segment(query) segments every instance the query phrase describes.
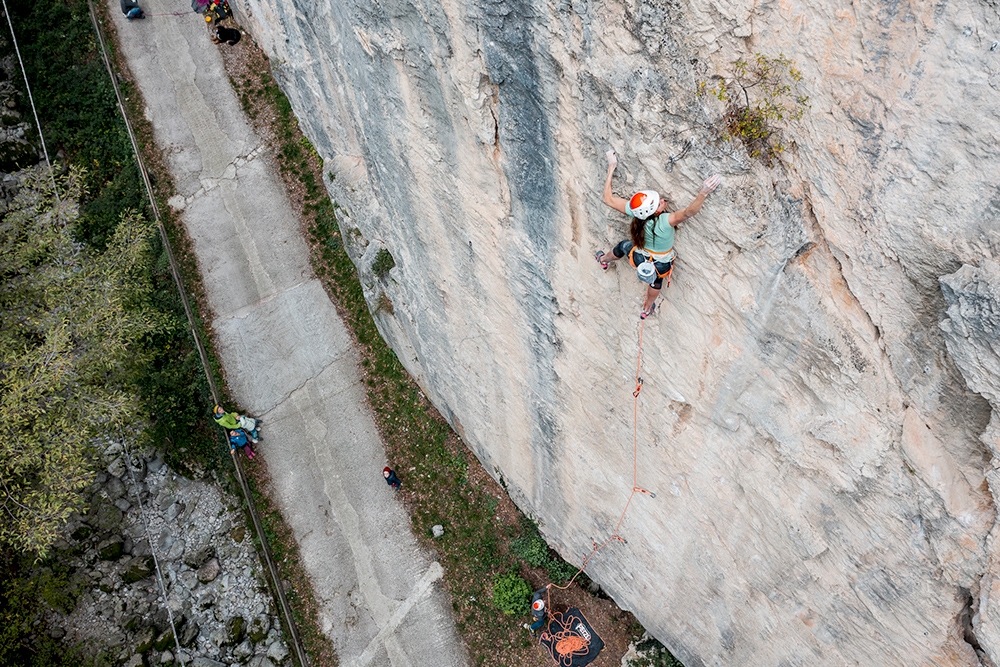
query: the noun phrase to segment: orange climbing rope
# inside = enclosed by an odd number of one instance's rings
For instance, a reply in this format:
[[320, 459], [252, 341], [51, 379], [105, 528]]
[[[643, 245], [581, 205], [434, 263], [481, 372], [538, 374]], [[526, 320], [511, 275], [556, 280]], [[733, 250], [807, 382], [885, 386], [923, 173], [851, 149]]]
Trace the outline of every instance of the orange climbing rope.
[[580, 568], [564, 586], [557, 586], [551, 583], [546, 590], [546, 614], [551, 619], [550, 592], [551, 588], [566, 590], [586, 568], [589, 562], [596, 554], [613, 540], [624, 543], [627, 541], [618, 534], [629, 507], [636, 493], [640, 493], [655, 497], [655, 493], [638, 486], [637, 469], [637, 442], [638, 398], [643, 385], [643, 380], [640, 374], [642, 361], [643, 339], [645, 320], [640, 320], [637, 359], [635, 374], [635, 389], [633, 393], [633, 482], [631, 491], [625, 506], [612, 534], [601, 544], [593, 543], [593, 549], [583, 560]]
[[590, 642], [574, 630], [575, 626], [582, 622], [582, 618], [571, 614], [558, 614], [562, 630], [549, 634], [552, 640], [549, 646], [551, 656], [556, 663], [562, 667], [570, 667], [575, 657], [587, 654], [590, 648]]

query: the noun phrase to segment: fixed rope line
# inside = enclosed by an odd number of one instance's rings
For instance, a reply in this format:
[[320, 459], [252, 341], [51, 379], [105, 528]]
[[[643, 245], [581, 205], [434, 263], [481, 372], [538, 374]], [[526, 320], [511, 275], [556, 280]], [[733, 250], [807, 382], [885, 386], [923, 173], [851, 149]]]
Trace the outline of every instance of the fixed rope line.
[[119, 429], [120, 440], [125, 454], [125, 465], [128, 471], [144, 528], [154, 564], [163, 604], [166, 610], [176, 649], [175, 657], [182, 667], [184, 666], [179, 639], [172, 611], [170, 607], [162, 573], [150, 529], [149, 524], [141, 498], [138, 486], [131, 463], [131, 457], [125, 437]]
[[[149, 200], [149, 204], [167, 255], [171, 273], [182, 302], [192, 336], [198, 351], [203, 371], [207, 379], [214, 404], [220, 404], [220, 395], [209, 363], [207, 354], [198, 331], [192, 307], [184, 287], [183, 280], [156, 202], [148, 172], [142, 159], [138, 142], [124, 104], [123, 98], [108, 53], [105, 41], [92, 0], [88, 0], [89, 13], [101, 48], [101, 54], [115, 92], [118, 106], [126, 127]], [[290, 643], [300, 667], [308, 667], [309, 663], [272, 554], [237, 451], [230, 447], [230, 454], [247, 507], [261, 546], [260, 550], [268, 572], [272, 587], [291, 639]]]
[[553, 588], [560, 590], [567, 590], [585, 569], [590, 561], [595, 555], [612, 541], [628, 543], [619, 533], [631, 503], [637, 493], [648, 495], [654, 499], [656, 494], [638, 485], [637, 451], [638, 435], [638, 399], [643, 386], [643, 379], [641, 375], [644, 330], [645, 320], [640, 321], [636, 367], [634, 376], [635, 388], [633, 394], [633, 473], [632, 488], [622, 512], [611, 535], [601, 544], [594, 543], [592, 551], [583, 558], [580, 568], [564, 586], [549, 584], [546, 590], [546, 615], [551, 614], [550, 595], [549, 591]]
[[42, 147], [45, 160], [53, 186], [57, 204], [61, 204], [58, 187], [52, 171], [52, 167], [47, 150], [42, 130], [36, 110], [30, 85], [20, 52], [13, 25], [10, 12], [6, 4], [6, 0], [2, 0], [4, 10], [10, 30], [15, 50], [25, 83], [27, 93]]

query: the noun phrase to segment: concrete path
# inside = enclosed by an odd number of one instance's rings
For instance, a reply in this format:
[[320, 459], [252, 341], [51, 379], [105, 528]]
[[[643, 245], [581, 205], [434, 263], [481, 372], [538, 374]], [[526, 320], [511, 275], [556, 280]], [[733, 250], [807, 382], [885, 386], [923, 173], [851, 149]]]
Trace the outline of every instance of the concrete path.
[[210, 42], [202, 17], [189, 11], [188, 1], [143, 0], [148, 19], [129, 23], [122, 19], [117, 0], [108, 0], [121, 38], [121, 47], [145, 97], [147, 113], [179, 192], [170, 202], [180, 213], [193, 244], [214, 316], [211, 323], [229, 383], [242, 406], [265, 419], [260, 449], [272, 474], [277, 502], [295, 535], [321, 607], [322, 628], [333, 640], [342, 666], [443, 667], [466, 664], [466, 655], [454, 628], [447, 598], [439, 582], [443, 568], [419, 547], [409, 531], [409, 520], [380, 475], [386, 458], [358, 376], [358, 358], [342, 321], [309, 266], [308, 250], [271, 159], [249, 127], [229, 83], [216, 45]]

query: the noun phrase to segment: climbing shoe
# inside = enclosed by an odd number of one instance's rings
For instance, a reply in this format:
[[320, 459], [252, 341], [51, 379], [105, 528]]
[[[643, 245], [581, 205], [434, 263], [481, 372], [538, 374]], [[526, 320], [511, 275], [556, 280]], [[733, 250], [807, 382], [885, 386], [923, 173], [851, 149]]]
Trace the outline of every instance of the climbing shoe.
[[643, 309], [640, 314], [640, 319], [644, 320], [651, 316], [655, 312], [656, 306], [655, 301], [650, 307], [648, 311]]
[[601, 250], [597, 250], [595, 254], [595, 260], [599, 263], [601, 267], [604, 271], [608, 270], [609, 266], [609, 262], [604, 262], [600, 259], [605, 253]]

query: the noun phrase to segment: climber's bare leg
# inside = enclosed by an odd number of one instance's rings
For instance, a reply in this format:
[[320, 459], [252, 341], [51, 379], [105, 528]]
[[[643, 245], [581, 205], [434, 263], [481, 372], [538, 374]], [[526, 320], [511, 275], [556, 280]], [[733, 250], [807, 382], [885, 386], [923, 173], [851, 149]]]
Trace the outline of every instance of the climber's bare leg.
[[598, 261], [602, 263], [610, 263], [618, 260], [624, 257], [619, 257], [615, 256], [613, 252], [606, 252], [601, 255]]
[[647, 289], [646, 297], [643, 309], [645, 312], [649, 312], [650, 309], [660, 293], [661, 289], [656, 289], [651, 286], [650, 285]]

